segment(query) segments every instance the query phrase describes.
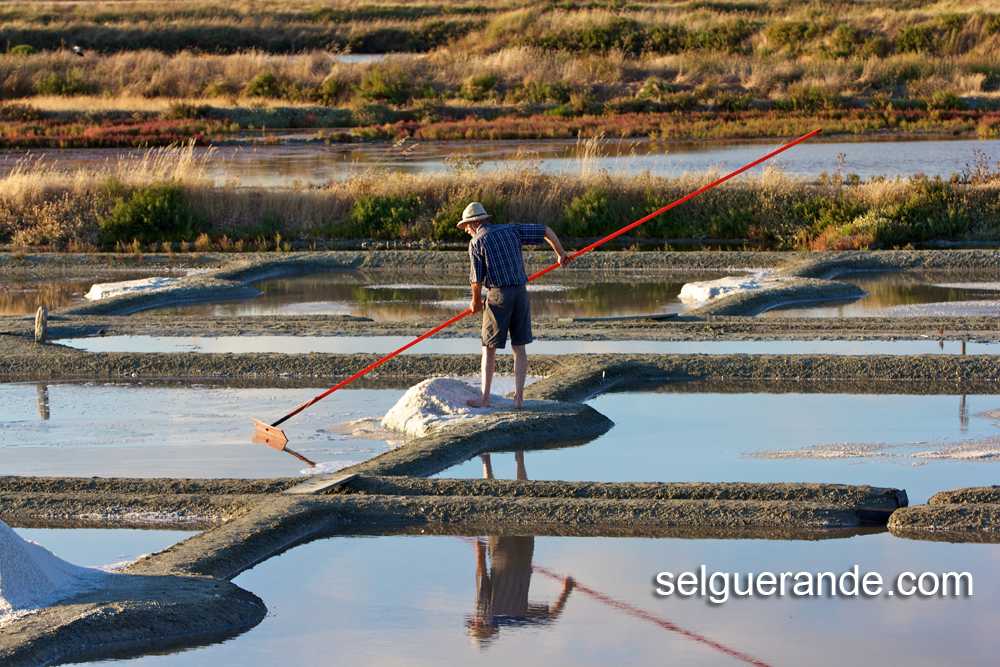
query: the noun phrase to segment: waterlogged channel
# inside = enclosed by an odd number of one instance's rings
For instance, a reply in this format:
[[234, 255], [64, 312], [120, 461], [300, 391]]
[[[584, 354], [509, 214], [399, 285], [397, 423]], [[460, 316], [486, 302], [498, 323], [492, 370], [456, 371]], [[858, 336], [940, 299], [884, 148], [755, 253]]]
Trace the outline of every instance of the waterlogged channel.
[[[932, 340], [928, 338], [919, 340], [850, 340], [772, 341], [658, 341], [632, 340], [600, 341], [556, 341], [536, 340], [528, 346], [529, 354], [812, 354], [865, 355], [963, 354], [963, 343], [958, 340]], [[229, 336], [207, 337], [157, 336], [95, 336], [93, 337], [59, 339], [59, 344], [91, 352], [167, 353], [178, 352], [221, 353], [269, 353], [292, 354], [323, 353], [350, 354], [388, 354], [413, 341], [416, 336]], [[439, 336], [426, 339], [402, 354], [481, 354], [480, 338]], [[965, 354], [1000, 354], [1000, 345], [993, 341], [970, 341], [964, 345]], [[511, 354], [508, 346], [501, 354]]]
[[[251, 416], [270, 422], [325, 390], [327, 386], [254, 387], [222, 382], [152, 381], [0, 383], [0, 469], [6, 475], [59, 476], [219, 478], [294, 477], [310, 467], [295, 457], [251, 442], [254, 432]], [[396, 389], [349, 388], [327, 398], [323, 406], [295, 417], [296, 451], [329, 472], [365, 460], [401, 443], [376, 434], [371, 439], [346, 436], [328, 429], [345, 421], [383, 416], [405, 391], [405, 387]]]
[[[528, 480], [623, 482], [805, 482], [859, 484], [906, 489], [911, 504], [925, 503], [937, 491], [972, 486], [988, 486], [996, 482], [1000, 467], [1000, 395], [888, 395], [807, 393], [808, 389], [757, 394], [735, 388], [732, 393], [699, 393], [699, 383], [673, 383], [648, 391], [603, 394], [586, 403], [615, 422], [615, 428], [583, 445], [523, 452], [523, 466]], [[498, 479], [518, 478], [516, 455], [508, 450], [488, 456], [493, 476]], [[437, 477], [485, 477], [484, 457], [477, 457], [441, 473]]]
[[[206, 667], [221, 665], [270, 666], [277, 664], [326, 665], [334, 655], [339, 663], [417, 665], [606, 665], [610, 664], [783, 665], [907, 664], [915, 667], [948, 664], [991, 664], [997, 651], [994, 628], [1000, 617], [993, 593], [1000, 585], [994, 545], [933, 543], [904, 540], [876, 531], [828, 531], [800, 541], [720, 539], [429, 536], [343, 537], [317, 540], [294, 548], [239, 575], [234, 582], [264, 598], [270, 612], [261, 624], [234, 640], [182, 652], [150, 655], [127, 661], [128, 665]], [[878, 573], [883, 581], [879, 595], [791, 595], [736, 596], [731, 585], [719, 604], [699, 595], [657, 595], [655, 578], [659, 572], [699, 572], [703, 564], [707, 573], [738, 573], [744, 589], [748, 572], [834, 573], [837, 577], [857, 566], [860, 574]], [[904, 572], [968, 572], [973, 580], [972, 595], [890, 595], [898, 576]], [[714, 590], [723, 590], [718, 576]]]

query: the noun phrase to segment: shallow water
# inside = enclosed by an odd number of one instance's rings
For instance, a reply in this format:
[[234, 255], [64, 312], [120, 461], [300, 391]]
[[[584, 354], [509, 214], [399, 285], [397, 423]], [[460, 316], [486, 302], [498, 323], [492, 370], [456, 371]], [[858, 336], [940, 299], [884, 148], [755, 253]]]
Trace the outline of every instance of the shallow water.
[[1000, 284], [995, 277], [983, 278], [975, 275], [957, 276], [946, 274], [899, 272], [852, 272], [836, 276], [833, 280], [856, 285], [867, 292], [867, 296], [847, 302], [796, 304], [778, 308], [763, 313], [760, 317], [868, 317], [873, 316], [902, 317], [918, 315], [991, 315], [1000, 314]]
[[[157, 313], [193, 316], [261, 316], [315, 314], [347, 314], [372, 318], [376, 321], [397, 321], [426, 316], [449, 318], [468, 308], [471, 296], [467, 273], [418, 275], [389, 272], [378, 274], [349, 271], [327, 271], [319, 273], [260, 281], [251, 285], [263, 293], [252, 299], [211, 303], [196, 303], [157, 309]], [[685, 282], [716, 279], [725, 276], [725, 272], [692, 271], [663, 273], [657, 278], [647, 275], [623, 275], [613, 281], [604, 274], [584, 272], [542, 277], [528, 286], [532, 301], [532, 313], [537, 316], [587, 317], [636, 315], [670, 312], [682, 313], [694, 308], [697, 304], [684, 304], [677, 298]]]
[[[788, 141], [738, 141], [652, 142], [645, 140], [606, 140], [599, 145], [597, 157], [582, 161], [579, 157], [588, 149], [580, 143], [566, 140], [524, 141], [439, 141], [411, 142], [398, 147], [386, 143], [324, 144], [323, 140], [302, 142], [331, 134], [333, 130], [267, 133], [286, 142], [276, 146], [242, 146], [220, 145], [213, 148], [207, 172], [219, 184], [236, 180], [242, 186], [285, 186], [295, 182], [318, 185], [375, 170], [415, 174], [447, 172], [444, 160], [453, 154], [468, 155], [483, 161], [480, 171], [509, 168], [518, 152], [535, 152], [544, 171], [574, 173], [607, 171], [611, 173], [639, 175], [648, 172], [657, 176], [676, 177], [688, 172], [701, 172], [715, 168], [726, 174], [763, 156]], [[973, 149], [984, 152], [990, 161], [1000, 158], [1000, 140], [909, 138], [872, 141], [870, 137], [855, 141], [839, 138], [829, 141], [818, 138], [781, 154], [771, 163], [794, 177], [818, 178], [823, 172], [836, 173], [839, 154], [845, 155], [842, 174], [858, 174], [863, 179], [884, 175], [905, 177], [920, 173], [947, 179], [975, 161]], [[65, 170], [98, 167], [124, 156], [140, 156], [145, 152], [137, 149], [46, 150], [46, 160]], [[1, 151], [0, 156], [0, 177], [10, 172], [28, 151]], [[195, 152], [201, 156], [210, 149], [199, 148]], [[759, 174], [766, 164], [748, 172]]]
[[[536, 340], [527, 347], [529, 354], [741, 354], [815, 354], [866, 355], [961, 354], [962, 342], [957, 340], [932, 341], [929, 337], [925, 340], [725, 341], [556, 341]], [[275, 353], [300, 354], [312, 353], [363, 354], [388, 354], [413, 341], [417, 337], [395, 336], [229, 336], [205, 337], [155, 336], [97, 336], [93, 337], [58, 339], [59, 344], [92, 352], [122, 352]], [[402, 354], [481, 354], [480, 338], [432, 337], [408, 349]], [[992, 341], [974, 341], [966, 344], [966, 354], [999, 354], [1000, 346]], [[510, 354], [509, 346], [499, 354]], [[671, 326], [667, 319], [662, 326]]]
[[[980, 414], [1000, 409], [1000, 395], [894, 395], [794, 393], [679, 393], [697, 391], [697, 382], [664, 386], [661, 392], [634, 392], [605, 394], [586, 402], [616, 423], [613, 429], [583, 446], [524, 452], [524, 462], [528, 479], [615, 482], [638, 481], [659, 482], [805, 482], [859, 484], [906, 489], [911, 504], [925, 503], [935, 492], [963, 487], [992, 485], [1000, 472], [1000, 425], [996, 416]], [[844, 444], [884, 445], [865, 458], [778, 459], [750, 458], [755, 451], [800, 450], [818, 445]], [[910, 455], [939, 450], [943, 445], [966, 442], [985, 442], [983, 449], [994, 451], [993, 457], [977, 460], [934, 460]], [[480, 456], [436, 475], [445, 478], [474, 478], [484, 476]], [[490, 455], [495, 478], [515, 479], [514, 454], [503, 453]]]
[[[41, 280], [14, 280], [8, 279], [0, 280], [0, 315], [19, 315], [35, 313], [40, 306], [45, 305], [50, 312], [58, 308], [85, 303], [85, 295], [95, 283], [107, 282], [107, 276], [100, 278], [78, 278], [62, 280], [49, 278]], [[118, 280], [132, 280], [152, 277], [159, 275], [148, 272], [123, 274]]]
[[[255, 430], [250, 417], [270, 422], [324, 391], [328, 386], [285, 388], [251, 388], [213, 381], [150, 381], [0, 383], [0, 470], [9, 475], [131, 477], [243, 478], [294, 477], [309, 466], [292, 456], [251, 442]], [[334, 424], [366, 417], [382, 417], [406, 389], [343, 389], [284, 424], [292, 449], [315, 463], [341, 467], [367, 459], [394, 446], [387, 440], [354, 439], [324, 430]]]
[[[233, 582], [261, 596], [270, 612], [261, 624], [238, 638], [204, 648], [132, 659], [128, 664], [201, 666], [298, 664], [327, 666], [332, 660], [362, 664], [440, 665], [500, 665], [523, 664], [578, 665], [638, 664], [727, 665], [787, 665], [904, 664], [909, 665], [992, 664], [996, 654], [995, 627], [1000, 618], [994, 592], [1000, 584], [996, 545], [913, 542], [878, 533], [847, 538], [803, 541], [533, 537], [480, 540], [484, 561], [478, 558], [475, 537], [415, 536], [325, 539], [298, 546], [239, 575]], [[658, 572], [698, 572], [702, 565], [712, 572], [741, 573], [741, 587], [748, 572], [831, 572], [838, 576], [858, 565], [859, 573], [878, 572], [886, 585], [878, 596], [733, 596], [719, 605], [699, 596], [659, 596], [653, 593]], [[970, 572], [974, 595], [957, 597], [887, 595], [903, 571]], [[560, 602], [568, 575], [576, 584]], [[493, 581], [491, 598], [478, 584]], [[522, 610], [527, 599], [530, 619]]]

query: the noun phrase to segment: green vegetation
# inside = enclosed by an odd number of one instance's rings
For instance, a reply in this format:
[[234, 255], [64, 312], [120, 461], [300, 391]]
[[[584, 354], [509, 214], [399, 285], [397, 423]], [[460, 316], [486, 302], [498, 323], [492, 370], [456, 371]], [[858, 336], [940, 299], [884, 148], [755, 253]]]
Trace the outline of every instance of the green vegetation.
[[129, 241], [138, 240], [144, 243], [164, 241], [171, 242], [192, 239], [197, 235], [204, 220], [184, 199], [182, 187], [175, 183], [155, 184], [129, 192], [120, 182], [111, 178], [102, 188], [101, 197], [115, 202], [107, 216], [98, 219], [103, 235], [103, 240], [107, 242]]
[[[142, 164], [73, 175], [53, 170], [16, 171], [0, 180], [0, 243], [61, 249], [126, 246], [157, 250], [179, 242], [228, 251], [289, 249], [351, 239], [376, 239], [382, 242], [466, 242], [466, 237], [455, 226], [469, 201], [481, 201], [499, 225], [512, 221], [549, 224], [573, 245], [612, 233], [708, 183], [715, 175], [699, 174], [676, 177], [546, 174], [529, 158], [518, 158], [505, 169], [480, 173], [466, 156], [453, 156], [451, 173], [415, 176], [375, 169], [323, 187], [260, 189], [213, 185], [188, 149], [159, 153], [159, 166]], [[725, 183], [631, 230], [624, 242], [669, 245], [680, 239], [703, 244], [736, 239], [753, 248], [814, 250], [905, 247], [909, 244], [1000, 242], [1000, 163], [977, 151], [965, 169], [948, 180], [923, 177], [862, 179], [838, 169], [814, 182], [792, 179], [777, 171]]]

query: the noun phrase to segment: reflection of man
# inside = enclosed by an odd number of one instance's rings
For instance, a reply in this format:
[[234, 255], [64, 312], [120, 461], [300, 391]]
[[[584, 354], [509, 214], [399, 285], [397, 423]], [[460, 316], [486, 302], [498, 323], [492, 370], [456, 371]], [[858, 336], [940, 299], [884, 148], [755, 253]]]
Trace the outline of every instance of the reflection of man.
[[[483, 538], [476, 538], [477, 567], [476, 572], [477, 591], [475, 612], [468, 622], [470, 636], [478, 643], [485, 645], [499, 633], [501, 626], [534, 626], [552, 623], [559, 617], [575, 584], [571, 577], [565, 578], [560, 596], [553, 605], [530, 603], [528, 597], [531, 576], [534, 536], [488, 537], [488, 547]], [[522, 452], [515, 452], [518, 480], [527, 480]], [[481, 457], [484, 464], [484, 478], [493, 479], [490, 455], [486, 454]], [[487, 547], [492, 567], [487, 571]]]
[[[511, 223], [494, 227], [491, 223], [492, 218], [479, 202], [472, 202], [464, 211], [458, 226], [472, 236], [469, 246], [471, 264], [470, 281], [473, 293], [470, 309], [474, 312], [484, 311], [482, 329], [482, 374], [481, 397], [468, 402], [472, 407], [490, 407], [490, 392], [497, 348], [505, 348], [509, 331], [514, 358], [515, 388], [514, 408], [523, 408], [523, 390], [527, 369], [526, 344], [532, 342], [530, 319], [530, 306], [526, 286], [528, 279], [523, 265], [522, 246], [548, 243], [556, 254], [560, 265], [564, 267], [569, 263], [569, 258], [555, 233], [546, 225], [521, 224]], [[484, 285], [488, 290], [484, 309], [482, 297]]]

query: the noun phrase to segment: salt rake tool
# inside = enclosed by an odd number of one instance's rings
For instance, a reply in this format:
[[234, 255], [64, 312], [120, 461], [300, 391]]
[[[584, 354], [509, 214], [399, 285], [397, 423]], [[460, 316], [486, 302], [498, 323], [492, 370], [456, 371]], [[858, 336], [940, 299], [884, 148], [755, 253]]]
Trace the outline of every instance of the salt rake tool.
[[[264, 444], [284, 452], [288, 440], [283, 431], [277, 427], [295, 415], [413, 346], [472, 313], [469, 309], [439, 325], [400, 348], [366, 367], [318, 396], [304, 403], [271, 424], [267, 424], [257, 419], [252, 419], [257, 429], [252, 442], [259, 444]], [[718, 179], [603, 238], [568, 256], [567, 262], [574, 259], [627, 232], [706, 191], [768, 160], [782, 152], [819, 134], [823, 130], [819, 128]], [[557, 268], [561, 264], [557, 262], [527, 278], [529, 282]]]

